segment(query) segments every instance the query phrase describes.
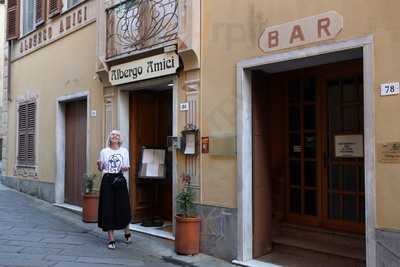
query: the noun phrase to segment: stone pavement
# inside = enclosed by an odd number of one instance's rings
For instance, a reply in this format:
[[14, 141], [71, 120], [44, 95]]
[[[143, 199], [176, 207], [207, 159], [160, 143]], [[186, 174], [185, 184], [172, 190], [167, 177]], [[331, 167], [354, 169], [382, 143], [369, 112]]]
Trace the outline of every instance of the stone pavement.
[[202, 254], [192, 257], [177, 256], [173, 251], [173, 243], [169, 241], [152, 237], [134, 232], [132, 243], [128, 245], [123, 242], [123, 231], [116, 233], [117, 250], [107, 250], [105, 234], [94, 224], [86, 224], [81, 221], [81, 216], [30, 196], [5, 187], [0, 182], [0, 267], [11, 266], [15, 267], [19, 266], [40, 267], [50, 266], [59, 267], [110, 267], [133, 266], [141, 267], [145, 266], [152, 267], [197, 266], [218, 267], [233, 266], [227, 262]]

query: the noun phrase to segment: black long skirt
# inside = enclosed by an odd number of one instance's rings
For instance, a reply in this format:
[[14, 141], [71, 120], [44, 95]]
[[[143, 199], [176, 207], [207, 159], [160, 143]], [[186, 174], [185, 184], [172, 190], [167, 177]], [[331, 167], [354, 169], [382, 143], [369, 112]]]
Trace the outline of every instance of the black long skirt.
[[117, 174], [108, 174], [108, 173], [103, 176], [101, 184], [100, 191], [98, 213], [98, 225], [103, 231], [118, 230], [123, 229], [130, 223], [131, 219], [131, 212], [128, 192], [125, 177], [124, 180], [125, 186], [116, 187], [112, 185], [115, 177], [120, 176], [124, 177], [121, 173]]

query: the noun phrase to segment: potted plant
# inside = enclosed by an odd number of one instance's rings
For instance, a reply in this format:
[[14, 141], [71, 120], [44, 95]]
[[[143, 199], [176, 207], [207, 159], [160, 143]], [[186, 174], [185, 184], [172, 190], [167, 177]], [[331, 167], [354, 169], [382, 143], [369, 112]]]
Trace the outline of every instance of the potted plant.
[[97, 180], [98, 176], [95, 172], [90, 174], [85, 174], [84, 177], [85, 187], [85, 191], [83, 195], [83, 207], [82, 218], [84, 222], [93, 222], [91, 223], [97, 222], [98, 216], [98, 205], [99, 197], [98, 192], [95, 188], [95, 184]]
[[182, 175], [182, 181], [183, 187], [180, 193], [176, 196], [177, 202], [177, 208], [179, 213], [176, 216], [175, 250], [178, 254], [189, 255], [193, 255], [199, 253], [200, 245], [200, 231], [201, 221], [199, 217], [195, 215], [193, 202], [195, 198], [195, 194], [192, 187], [190, 185], [191, 179], [190, 175]]

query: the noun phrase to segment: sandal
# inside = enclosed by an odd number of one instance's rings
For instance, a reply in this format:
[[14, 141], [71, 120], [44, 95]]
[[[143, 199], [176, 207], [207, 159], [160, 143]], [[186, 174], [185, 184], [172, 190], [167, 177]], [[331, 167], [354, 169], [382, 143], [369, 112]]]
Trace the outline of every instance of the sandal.
[[126, 244], [127, 243], [131, 243], [131, 241], [132, 237], [130, 236], [132, 236], [130, 232], [129, 233], [125, 233], [124, 235]]
[[115, 240], [110, 241], [108, 242], [108, 246], [106, 246], [110, 249], [115, 249], [116, 248], [116, 244]]

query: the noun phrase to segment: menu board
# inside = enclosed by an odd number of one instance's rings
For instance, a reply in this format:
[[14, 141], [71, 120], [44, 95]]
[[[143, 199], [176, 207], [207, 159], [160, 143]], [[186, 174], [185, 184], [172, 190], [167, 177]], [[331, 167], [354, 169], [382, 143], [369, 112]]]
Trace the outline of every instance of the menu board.
[[138, 178], [165, 178], [166, 174], [165, 158], [166, 154], [166, 150], [164, 149], [142, 148], [141, 155], [141, 159], [139, 163], [138, 174]]

